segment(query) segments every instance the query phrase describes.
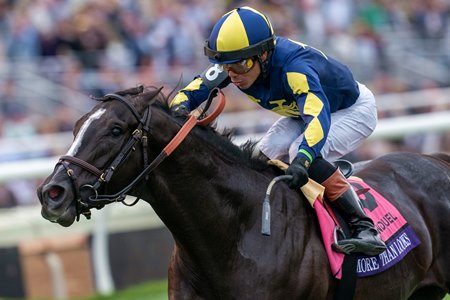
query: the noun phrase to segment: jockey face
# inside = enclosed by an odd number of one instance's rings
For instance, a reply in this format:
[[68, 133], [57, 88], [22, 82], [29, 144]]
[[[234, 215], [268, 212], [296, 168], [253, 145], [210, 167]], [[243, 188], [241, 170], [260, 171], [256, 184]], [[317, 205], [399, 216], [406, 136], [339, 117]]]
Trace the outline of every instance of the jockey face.
[[[259, 76], [261, 72], [261, 68], [260, 63], [256, 60], [250, 58], [234, 64], [223, 65], [224, 70], [227, 71], [232, 83], [242, 90], [248, 89], [256, 80]], [[264, 61], [267, 57], [267, 52], [264, 52], [261, 56], [261, 60]]]
[[223, 64], [221, 65], [223, 69], [227, 72], [232, 71], [237, 74], [244, 74], [248, 72], [253, 68], [254, 64], [254, 59], [250, 58], [249, 59], [245, 59], [235, 63], [229, 64]]

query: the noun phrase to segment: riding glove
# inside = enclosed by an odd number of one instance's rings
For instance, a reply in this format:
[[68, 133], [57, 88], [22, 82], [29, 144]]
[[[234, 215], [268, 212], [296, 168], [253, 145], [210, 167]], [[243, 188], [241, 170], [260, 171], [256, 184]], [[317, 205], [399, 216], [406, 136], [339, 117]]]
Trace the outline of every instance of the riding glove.
[[309, 161], [305, 158], [302, 156], [297, 156], [292, 162], [288, 168], [285, 173], [288, 175], [292, 175], [292, 179], [288, 182], [288, 184], [291, 189], [295, 189], [298, 190], [299, 188], [307, 183], [309, 179], [308, 172], [307, 172], [309, 165]]
[[189, 115], [189, 110], [183, 105], [177, 104], [179, 105], [175, 105], [170, 108], [171, 110], [172, 115], [176, 117], [185, 117]]

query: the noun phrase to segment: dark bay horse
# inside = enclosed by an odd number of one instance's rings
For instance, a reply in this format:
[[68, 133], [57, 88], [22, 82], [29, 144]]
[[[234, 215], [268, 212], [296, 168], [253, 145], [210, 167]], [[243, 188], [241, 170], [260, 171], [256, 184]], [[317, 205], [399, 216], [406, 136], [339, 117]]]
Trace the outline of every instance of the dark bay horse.
[[[211, 126], [196, 126], [169, 156], [161, 155], [163, 149], [179, 131], [185, 120], [171, 115], [166, 104], [167, 99], [159, 89], [137, 87], [104, 97], [94, 108], [77, 122], [74, 131], [75, 139], [68, 152], [38, 189], [44, 219], [69, 227], [80, 214], [88, 215], [91, 208], [100, 208], [111, 201], [123, 201], [121, 190], [147, 201], [172, 233], [175, 243], [168, 273], [169, 299], [332, 299], [339, 282], [331, 274], [321, 238], [316, 214], [303, 196], [281, 183], [275, 188], [272, 203], [272, 234], [268, 237], [261, 234], [261, 207], [267, 187], [272, 179], [280, 173], [261, 160], [251, 158], [250, 149], [236, 147], [228, 137], [217, 133]], [[432, 156], [407, 153], [398, 153], [384, 156], [370, 162], [355, 174], [363, 179], [393, 203], [411, 225], [421, 242], [399, 263], [382, 273], [374, 276], [358, 279], [354, 299], [440, 299], [450, 292], [450, 251], [446, 250], [450, 237], [450, 157], [444, 154]], [[139, 176], [144, 169], [149, 171]]]

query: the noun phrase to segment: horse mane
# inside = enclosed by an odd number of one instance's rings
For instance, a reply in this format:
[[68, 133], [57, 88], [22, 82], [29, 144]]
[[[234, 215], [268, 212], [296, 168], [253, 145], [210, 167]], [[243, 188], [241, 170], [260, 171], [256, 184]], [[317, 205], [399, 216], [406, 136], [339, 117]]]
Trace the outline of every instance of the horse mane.
[[[247, 166], [254, 170], [261, 171], [271, 168], [266, 162], [259, 158], [251, 157], [258, 141], [248, 141], [240, 146], [235, 145], [232, 141], [234, 137], [232, 130], [226, 128], [221, 132], [218, 131], [214, 122], [213, 124], [205, 126], [196, 126], [193, 131], [205, 144], [210, 145], [224, 154], [233, 161]], [[116, 92], [115, 93], [121, 96], [130, 96], [134, 99], [134, 103], [138, 109], [143, 107], [137, 107], [142, 103], [149, 103], [154, 107], [166, 113], [169, 118], [181, 125], [187, 120], [187, 117], [172, 115], [169, 106], [169, 101], [171, 97], [176, 91], [176, 87], [170, 91], [166, 96], [162, 91], [163, 87], [149, 86], [141, 86], [134, 87]], [[105, 101], [107, 97], [93, 99], [100, 101]]]
[[441, 152], [439, 153], [433, 153], [430, 155], [425, 155], [427, 156], [435, 159], [442, 164], [446, 165], [449, 169], [450, 167], [450, 155], [446, 153]]

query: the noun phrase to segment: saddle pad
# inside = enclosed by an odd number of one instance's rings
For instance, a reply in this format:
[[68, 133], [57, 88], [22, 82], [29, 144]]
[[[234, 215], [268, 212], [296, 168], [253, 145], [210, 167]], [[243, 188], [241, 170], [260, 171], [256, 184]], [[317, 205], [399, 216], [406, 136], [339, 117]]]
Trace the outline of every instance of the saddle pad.
[[[420, 244], [420, 241], [407, 222], [395, 207], [382, 196], [361, 179], [356, 177], [351, 177], [349, 180], [355, 190], [368, 190], [359, 196], [366, 213], [374, 222], [376, 228], [379, 232], [382, 239], [386, 243], [387, 249], [381, 254], [374, 256], [359, 255], [357, 258], [357, 277], [365, 277], [375, 275], [388, 269], [400, 261], [410, 251]], [[342, 275], [342, 266], [344, 259], [344, 254], [333, 251], [331, 246], [334, 242], [334, 234], [335, 222], [321, 201], [315, 201], [314, 206], [319, 222], [326, 252], [329, 260], [332, 273], [335, 278], [341, 279]]]
[[330, 265], [331, 271], [334, 277], [338, 279], [342, 279], [342, 267], [344, 260], [344, 253], [335, 252], [332, 248], [332, 244], [334, 243], [334, 232], [336, 225], [334, 219], [330, 216], [331, 215], [320, 200], [315, 201], [313, 206], [316, 212], [318, 219], [321, 231], [325, 249], [327, 254]]
[[404, 218], [396, 208], [386, 199], [362, 180], [356, 177], [353, 177], [349, 180], [355, 190], [365, 189], [369, 189], [367, 193], [362, 194], [359, 196], [363, 207], [367, 215], [371, 217], [383, 241], [385, 241], [387, 248], [383, 253], [375, 256], [370, 256], [360, 255], [357, 259], [357, 273], [358, 277], [365, 277], [377, 274], [388, 269], [400, 261], [413, 249], [419, 245], [420, 241], [417, 236]]

